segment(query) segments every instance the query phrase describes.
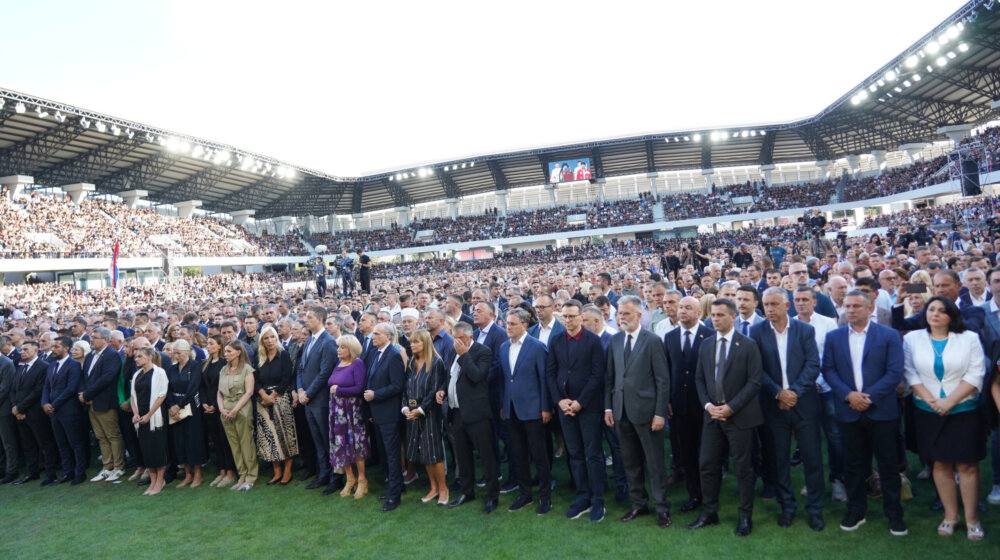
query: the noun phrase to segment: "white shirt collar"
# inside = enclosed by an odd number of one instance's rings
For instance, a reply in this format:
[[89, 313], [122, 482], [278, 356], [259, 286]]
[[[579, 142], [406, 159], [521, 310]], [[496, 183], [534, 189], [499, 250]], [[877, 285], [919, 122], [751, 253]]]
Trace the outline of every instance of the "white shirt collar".
[[527, 333], [523, 333], [518, 339], [512, 339], [511, 342], [513, 344], [517, 344], [522, 345], [527, 335]]

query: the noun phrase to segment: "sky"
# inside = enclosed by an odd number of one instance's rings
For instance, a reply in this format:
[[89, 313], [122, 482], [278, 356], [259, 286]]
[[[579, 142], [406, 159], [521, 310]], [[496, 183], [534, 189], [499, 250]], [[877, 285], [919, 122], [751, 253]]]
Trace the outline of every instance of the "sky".
[[816, 114], [896, 57], [965, 3], [957, 0], [896, 2], [848, 0], [832, 3], [808, 1], [633, 1], [377, 2], [158, 0], [37, 1], [3, 5], [1, 87], [256, 152], [342, 178], [522, 149], [652, 133], [785, 122]]

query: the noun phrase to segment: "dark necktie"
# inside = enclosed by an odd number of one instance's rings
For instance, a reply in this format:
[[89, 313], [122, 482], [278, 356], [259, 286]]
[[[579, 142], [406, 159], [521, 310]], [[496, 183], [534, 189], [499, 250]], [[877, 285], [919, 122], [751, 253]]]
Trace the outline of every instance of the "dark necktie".
[[312, 345], [316, 337], [310, 336], [307, 342], [303, 352], [303, 359], [307, 361]]
[[628, 333], [627, 337], [624, 352], [624, 359], [626, 366], [629, 362], [632, 351], [632, 335]]
[[686, 355], [688, 355], [691, 349], [691, 335], [690, 331], [685, 330], [685, 340], [682, 352]]
[[741, 326], [741, 332], [744, 336], [748, 336], [749, 322], [750, 321], [743, 320]]
[[720, 344], [719, 353], [716, 366], [716, 404], [719, 405], [725, 403], [725, 397], [723, 387], [723, 380], [726, 360], [727, 356], [726, 347], [726, 339], [721, 337]]

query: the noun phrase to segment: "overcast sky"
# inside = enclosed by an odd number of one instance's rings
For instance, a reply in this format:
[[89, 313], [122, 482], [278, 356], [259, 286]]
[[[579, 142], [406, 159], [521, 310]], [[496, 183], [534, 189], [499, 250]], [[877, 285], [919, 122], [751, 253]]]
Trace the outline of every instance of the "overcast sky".
[[369, 2], [161, 0], [34, 1], [3, 5], [1, 87], [236, 146], [327, 173], [350, 176], [503, 151], [652, 132], [784, 122], [817, 113], [895, 57], [965, 3], [957, 0], [879, 1], [648, 1]]

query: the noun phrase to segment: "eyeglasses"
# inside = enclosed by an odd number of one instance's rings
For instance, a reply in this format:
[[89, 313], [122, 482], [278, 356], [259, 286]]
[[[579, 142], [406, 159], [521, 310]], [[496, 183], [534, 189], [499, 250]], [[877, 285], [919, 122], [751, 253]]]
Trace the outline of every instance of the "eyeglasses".
[[581, 317], [582, 316], [578, 314], [568, 315], [564, 313], [562, 316], [563, 320], [577, 319]]

